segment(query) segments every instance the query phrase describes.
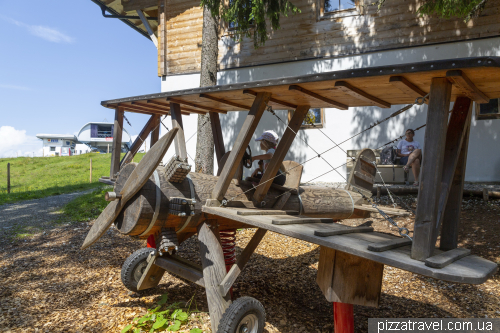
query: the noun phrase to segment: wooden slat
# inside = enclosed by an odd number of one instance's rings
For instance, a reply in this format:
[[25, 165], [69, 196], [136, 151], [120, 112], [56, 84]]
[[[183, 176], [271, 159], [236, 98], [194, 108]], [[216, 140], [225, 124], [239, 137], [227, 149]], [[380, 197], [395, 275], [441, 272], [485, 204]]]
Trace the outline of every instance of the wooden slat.
[[123, 103], [120, 103], [119, 106], [126, 110], [133, 112], [140, 112], [152, 115], [153, 114], [157, 114], [164, 115], [168, 114], [168, 111], [152, 110], [154, 109], [139, 107], [141, 106], [127, 104]]
[[353, 97], [370, 103], [373, 105], [383, 108], [390, 108], [391, 104], [387, 102], [369, 94], [353, 86], [345, 81], [338, 81], [334, 84], [336, 88]]
[[296, 217], [298, 218], [290, 219], [274, 219], [273, 218], [272, 223], [276, 225], [284, 225], [297, 224], [318, 223], [333, 223], [334, 221], [333, 219], [329, 218], [314, 218]]
[[272, 95], [269, 93], [258, 93], [250, 110], [237, 137], [232, 150], [226, 162], [216, 185], [212, 193], [212, 199], [222, 200], [228, 188], [232, 178], [238, 167], [243, 157], [245, 150], [249, 143], [265, 110], [266, 105]]
[[200, 286], [205, 287], [205, 283], [202, 271], [193, 267], [192, 265], [188, 265], [184, 262], [176, 259], [176, 257], [168, 255], [163, 255], [165, 256], [157, 257], [154, 263], [157, 266], [175, 275], [179, 276]]
[[154, 146], [155, 143], [159, 140], [160, 132], [160, 126], [161, 116], [156, 116], [156, 122], [151, 132], [150, 145], [150, 147]]
[[219, 242], [219, 232], [216, 224], [208, 225], [208, 222], [202, 222], [198, 229], [198, 239], [200, 243], [200, 253], [203, 270], [203, 275], [209, 310], [212, 332], [217, 332], [218, 326], [223, 314], [231, 303], [230, 295], [222, 295], [219, 287], [226, 275], [226, 270], [222, 248]]
[[200, 94], [199, 97], [208, 99], [214, 101], [216, 101], [220, 103], [229, 105], [234, 106], [240, 109], [246, 110], [250, 110], [251, 106], [248, 106], [233, 102], [232, 101], [219, 98], [206, 94]]
[[131, 102], [132, 105], [147, 109], [150, 109], [154, 111], [163, 112], [169, 112], [170, 108], [164, 106], [152, 104], [150, 102], [150, 104], [142, 102], [132, 101], [134, 102]]
[[166, 270], [156, 265], [155, 264], [155, 260], [157, 256], [149, 259], [148, 264], [137, 286], [137, 291], [153, 288], [157, 286], [161, 280]]
[[354, 227], [350, 228], [339, 228], [331, 230], [316, 230], [314, 234], [317, 236], [323, 237], [334, 236], [342, 235], [354, 233], [359, 233], [372, 232], [375, 230], [371, 227]]
[[433, 78], [430, 91], [430, 99], [427, 114], [427, 127], [425, 133], [424, 157], [420, 174], [420, 184], [418, 196], [418, 204], [416, 212], [411, 258], [418, 260], [424, 260], [432, 256], [435, 246], [433, 242], [434, 229], [436, 228], [439, 199], [439, 193], [443, 167], [445, 143], [451, 92], [451, 83], [445, 78]]
[[167, 97], [167, 101], [174, 103], [186, 105], [193, 107], [211, 112], [224, 113], [224, 114], [228, 112], [227, 111], [219, 109], [208, 107], [201, 105], [193, 103], [176, 98]]
[[301, 126], [306, 115], [310, 108], [308, 104], [298, 106], [281, 139], [259, 183], [253, 195], [253, 201], [260, 202], [263, 200], [271, 186], [273, 179], [279, 171], [283, 161], [295, 137]]
[[[188, 108], [184, 107], [181, 107], [182, 114], [184, 115], [188, 115], [191, 113], [201, 114], [205, 115], [206, 113], [206, 112], [198, 110]], [[170, 104], [158, 102], [159, 101], [150, 100], [146, 100], [146, 103], [154, 104], [159, 106], [163, 106], [166, 110], [170, 111]]]
[[[389, 81], [392, 85], [400, 90], [409, 96], [413, 98], [423, 97], [428, 94], [426, 93], [425, 92], [402, 76], [391, 76], [389, 80]], [[426, 98], [424, 102], [428, 103], [428, 98]]]
[[347, 110], [348, 106], [344, 104], [331, 99], [320, 95], [314, 92], [297, 85], [290, 85], [288, 90], [294, 90], [299, 91], [305, 94], [325, 102], [328, 103], [336, 108], [343, 110]]
[[472, 81], [460, 70], [451, 70], [446, 72], [446, 77], [453, 82], [454, 85], [464, 94], [471, 99], [479, 103], [488, 103], [489, 99], [484, 93], [480, 91]]
[[142, 145], [153, 128], [154, 128], [155, 124], [161, 116], [159, 115], [152, 115], [141, 131], [137, 137], [134, 141], [130, 149], [123, 158], [120, 163], [120, 166], [123, 166], [125, 164], [130, 163], [133, 159], [135, 155]]
[[[281, 100], [272, 97], [268, 100], [274, 103], [289, 107], [293, 109], [297, 109], [297, 105]], [[247, 95], [257, 96], [257, 92], [254, 91], [249, 89], [245, 89], [244, 91], [243, 89], [243, 94], [249, 94]]]
[[426, 259], [425, 264], [430, 267], [437, 268], [441, 269], [456, 261], [469, 255], [472, 252], [468, 249], [460, 248], [456, 248], [439, 254], [432, 257]]
[[136, 10], [143, 9], [155, 6], [158, 4], [157, 0], [122, 0], [123, 10], [127, 12]]
[[115, 175], [119, 172], [120, 168], [120, 159], [122, 139], [123, 125], [124, 110], [120, 107], [115, 109], [115, 114], [113, 136], [112, 151], [110, 171], [110, 179], [115, 179]]
[[273, 207], [273, 209], [280, 210], [281, 210], [291, 196], [291, 192], [286, 192], [280, 196], [276, 202]]
[[226, 295], [242, 271], [244, 267], [265, 235], [267, 230], [259, 228], [255, 233], [250, 241], [242, 252], [238, 258], [236, 262], [231, 268], [223, 280], [220, 285], [221, 294], [224, 296]]
[[209, 115], [210, 115], [210, 119], [214, 141], [215, 150], [216, 152], [217, 161], [219, 164], [221, 160], [225, 153], [225, 149], [223, 136], [221, 127], [219, 114], [214, 112], [210, 112]]
[[382, 252], [413, 244], [411, 240], [407, 238], [396, 238], [394, 239], [393, 239], [377, 243], [370, 244], [367, 249], [370, 251], [378, 252]]
[[436, 242], [447, 202], [450, 193], [455, 172], [459, 159], [464, 138], [466, 135], [471, 122], [472, 108], [472, 101], [470, 98], [461, 96], [457, 98], [454, 104], [448, 126], [446, 137], [446, 141], [444, 153], [444, 162], [442, 174], [437, 220], [436, 226], [434, 230], [433, 241]]
[[183, 126], [182, 117], [179, 104], [175, 103], [170, 103], [171, 114], [172, 128], [179, 127], [177, 134], [174, 140], [176, 155], [182, 160], [187, 159], [187, 152], [185, 139]]
[[235, 213], [238, 215], [245, 216], [267, 216], [292, 215], [298, 215], [299, 212], [295, 211], [290, 211], [270, 210], [260, 210], [254, 209], [256, 210], [239, 210]]
[[354, 171], [354, 177], [360, 178], [362, 180], [369, 183], [373, 184], [374, 182], [374, 178], [366, 175], [359, 171]]

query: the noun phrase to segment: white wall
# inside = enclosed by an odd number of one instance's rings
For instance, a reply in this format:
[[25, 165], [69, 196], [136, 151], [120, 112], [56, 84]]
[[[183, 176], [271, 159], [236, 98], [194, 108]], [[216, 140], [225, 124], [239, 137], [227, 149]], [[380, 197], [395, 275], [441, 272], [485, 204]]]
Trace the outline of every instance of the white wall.
[[[500, 37], [482, 40], [444, 44], [439, 46], [426, 46], [331, 59], [322, 59], [228, 70], [218, 73], [218, 84], [222, 85], [250, 81], [302, 75], [357, 68], [479, 56], [500, 56]], [[497, 148], [499, 140], [500, 120], [477, 120], [473, 118], [471, 129], [466, 176], [466, 181], [478, 182], [500, 181], [500, 155]], [[334, 141], [338, 143], [352, 136], [376, 121], [384, 118], [403, 106], [394, 106], [390, 109], [382, 109], [375, 107], [351, 108], [347, 111], [332, 109], [325, 109], [325, 125], [322, 131]], [[377, 148], [403, 134], [407, 128], [415, 128], [426, 123], [427, 106], [423, 105], [414, 107], [395, 118], [341, 145], [344, 150], [366, 148]], [[286, 158], [301, 162], [310, 159], [316, 155], [312, 149], [306, 146], [306, 142], [319, 153], [335, 145], [317, 129], [300, 130]], [[221, 115], [221, 120], [226, 150], [230, 149], [241, 127], [247, 112], [231, 112], [226, 115]], [[162, 92], [194, 88], [199, 86], [199, 74], [191, 74], [163, 77], [161, 84]], [[332, 169], [326, 162], [317, 158], [304, 165], [303, 181], [308, 181]], [[270, 114], [266, 112], [259, 125], [254, 138], [264, 130], [273, 129], [281, 136], [286, 127]], [[338, 147], [322, 156], [334, 167], [341, 165], [346, 162], [346, 154]], [[196, 133], [197, 115], [183, 117], [186, 139]], [[340, 167], [338, 173], [332, 172], [314, 181], [344, 181], [345, 167]], [[194, 158], [196, 147], [196, 134], [187, 144], [188, 153]], [[425, 128], [416, 133], [415, 139], [423, 145]], [[286, 112], [280, 110], [277, 115], [286, 122]], [[252, 150], [255, 155], [258, 151], [257, 144], [252, 140]], [[172, 147], [167, 154], [168, 159], [175, 153]]]

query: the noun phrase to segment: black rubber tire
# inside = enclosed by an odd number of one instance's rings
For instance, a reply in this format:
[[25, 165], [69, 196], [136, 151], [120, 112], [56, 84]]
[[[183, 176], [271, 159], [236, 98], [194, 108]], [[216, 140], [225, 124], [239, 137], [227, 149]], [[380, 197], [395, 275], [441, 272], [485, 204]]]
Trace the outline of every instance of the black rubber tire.
[[238, 327], [244, 318], [248, 316], [253, 316], [257, 321], [257, 326], [254, 326], [254, 329], [249, 329], [247, 333], [261, 333], [264, 331], [265, 321], [265, 310], [262, 304], [257, 300], [251, 297], [245, 296], [234, 301], [224, 313], [220, 321], [217, 333], [243, 333], [244, 331]]
[[[122, 267], [121, 272], [121, 278], [122, 282], [126, 288], [134, 292], [137, 292], [137, 286], [139, 282], [140, 276], [138, 280], [137, 277], [138, 275], [142, 275], [142, 273], [147, 266], [147, 258], [151, 252], [156, 250], [152, 248], [141, 248], [130, 255], [125, 261]], [[138, 270], [142, 272], [139, 274]]]

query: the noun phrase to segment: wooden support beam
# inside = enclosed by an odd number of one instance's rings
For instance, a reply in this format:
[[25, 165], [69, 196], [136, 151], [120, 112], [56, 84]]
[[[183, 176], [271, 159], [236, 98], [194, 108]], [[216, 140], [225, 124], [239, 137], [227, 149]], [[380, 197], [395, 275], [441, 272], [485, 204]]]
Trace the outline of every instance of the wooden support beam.
[[227, 100], [222, 99], [211, 96], [207, 94], [200, 94], [199, 97], [204, 98], [224, 104], [230, 105], [238, 108], [244, 110], [250, 110], [251, 107], [249, 106], [244, 105]]
[[489, 103], [489, 98], [475, 86], [475, 84], [460, 70], [450, 70], [446, 72], [446, 76], [457, 88], [461, 93], [473, 100], [479, 103]]
[[459, 157], [456, 166], [451, 185], [450, 191], [442, 219], [441, 235], [440, 242], [440, 250], [451, 250], [458, 247], [458, 235], [460, 220], [460, 216], [463, 194], [464, 180], [466, 169], [467, 156], [471, 123], [469, 122], [462, 144]]
[[208, 304], [209, 309], [212, 332], [217, 332], [220, 320], [222, 316], [231, 303], [230, 295], [223, 295], [220, 290], [220, 285], [226, 275], [226, 270], [223, 252], [219, 240], [219, 232], [216, 223], [210, 225], [205, 221], [200, 224], [198, 231], [198, 239], [200, 243], [200, 253], [203, 270], [203, 275]]
[[157, 116], [157, 120], [155, 123], [153, 128], [151, 132], [150, 145], [150, 147], [153, 147], [155, 143], [159, 140], [160, 132], [160, 126], [161, 116]]
[[273, 181], [272, 179], [276, 176], [279, 171], [283, 161], [297, 133], [300, 128], [305, 117], [310, 108], [309, 104], [298, 106], [281, 139], [274, 154], [271, 159], [262, 177], [260, 182], [255, 191], [252, 199], [257, 202], [261, 202], [266, 195]]
[[200, 286], [205, 287], [204, 279], [202, 271], [191, 264], [192, 265], [187, 264], [186, 260], [182, 260], [182, 258], [175, 255], [165, 255], [160, 257], [157, 257], [154, 263], [157, 266], [175, 275], [179, 276]]
[[405, 237], [403, 238], [396, 238], [376, 243], [372, 243], [368, 245], [368, 249], [369, 251], [378, 252], [382, 252], [386, 251], [405, 246], [411, 245], [412, 241]]
[[223, 136], [221, 128], [219, 113], [211, 112], [209, 113], [210, 119], [214, 141], [215, 150], [216, 152], [217, 161], [219, 164], [221, 160], [225, 153], [225, 149]]
[[147, 258], [148, 264], [141, 277], [137, 285], [137, 291], [153, 288], [157, 286], [161, 280], [166, 270], [156, 265], [155, 264], [155, 260], [158, 256], [156, 252], [156, 255]]
[[336, 108], [343, 110], [347, 110], [348, 106], [342, 103], [338, 102], [326, 97], [320, 95], [314, 92], [301, 87], [297, 85], [290, 85], [288, 90], [296, 90], [322, 101], [323, 101], [335, 107]]
[[258, 93], [237, 137], [232, 150], [226, 162], [219, 178], [212, 193], [212, 199], [222, 200], [229, 186], [233, 176], [237, 169], [243, 157], [245, 151], [265, 110], [267, 103], [271, 97], [271, 93], [263, 92]]
[[161, 116], [159, 115], [152, 115], [139, 134], [128, 151], [120, 162], [120, 166], [123, 166], [125, 164], [130, 163], [133, 159], [135, 155], [142, 145], [153, 128], [155, 124]]
[[[185, 115], [190, 115], [190, 113], [202, 114], [204, 115], [207, 113], [206, 112], [198, 110], [191, 109], [189, 108], [181, 107], [182, 114]], [[151, 104], [157, 105], [164, 108], [165, 110], [170, 111], [170, 104], [168, 103], [163, 103], [153, 100], [147, 100], [146, 103]]]
[[426, 266], [440, 269], [445, 267], [454, 262], [469, 255], [472, 252], [468, 249], [460, 248], [456, 248], [439, 254], [429, 258], [425, 262]]
[[111, 161], [110, 174], [110, 179], [115, 179], [115, 175], [119, 172], [120, 168], [120, 159], [122, 139], [123, 123], [124, 112], [123, 108], [119, 107], [115, 109], [115, 115], [113, 133], [113, 140]]
[[444, 162], [442, 176], [437, 219], [437, 223], [434, 232], [434, 243], [436, 242], [447, 202], [452, 185], [455, 172], [459, 159], [464, 137], [467, 135], [468, 127], [470, 126], [472, 111], [472, 101], [469, 97], [459, 96], [456, 100], [453, 107], [451, 116], [448, 125], [444, 155]]
[[142, 10], [138, 9], [136, 11], [141, 20], [142, 23], [146, 29], [150, 37], [156, 48], [158, 48], [158, 41], [156, 36], [153, 31], [153, 30], [150, 25]]
[[158, 7], [158, 22], [157, 35], [158, 45], [157, 49], [158, 75], [160, 77], [168, 75], [167, 42], [167, 0], [155, 0]]
[[136, 112], [150, 114], [156, 114], [165, 115], [169, 112], [167, 111], [162, 111], [146, 108], [140, 106], [127, 104], [125, 103], [120, 103], [118, 106], [124, 109], [132, 112]]
[[[297, 107], [297, 105], [285, 101], [279, 100], [275, 98], [272, 97], [268, 100], [271, 102], [285, 106], [290, 107], [288, 108], [296, 109]], [[249, 89], [245, 89], [244, 91], [243, 89], [243, 94], [249, 94], [247, 95], [257, 96], [257, 92], [254, 91]]]
[[334, 84], [336, 88], [353, 97], [360, 100], [365, 101], [375, 106], [383, 108], [390, 108], [391, 104], [378, 98], [367, 93], [353, 86], [345, 81], [338, 81]]
[[383, 271], [384, 265], [370, 260], [321, 246], [318, 267], [317, 279], [316, 281], [328, 302], [339, 302], [367, 306], [378, 306], [381, 293]]
[[175, 147], [176, 155], [180, 157], [181, 160], [187, 160], [187, 151], [186, 146], [183, 126], [182, 117], [179, 104], [175, 103], [170, 103], [171, 114], [172, 128], [178, 126], [179, 128], [178, 132], [174, 139], [174, 143]]
[[225, 114], [228, 112], [227, 111], [219, 109], [208, 107], [201, 105], [200, 105], [186, 101], [180, 99], [174, 98], [169, 97], [168, 99], [167, 97], [167, 101], [179, 104], [187, 105], [193, 107], [211, 112], [223, 113]]
[[448, 113], [450, 102], [452, 84], [445, 78], [433, 78], [431, 82], [430, 95], [430, 99], [427, 114], [427, 127], [425, 133], [425, 145], [423, 151], [425, 152], [420, 173], [420, 183], [414, 228], [414, 232], [411, 256], [414, 259], [423, 261], [432, 255], [435, 247], [433, 240], [434, 231], [437, 221], [438, 208], [446, 138], [446, 134], [448, 119]]
[[[400, 90], [409, 96], [413, 98], [423, 97], [428, 94], [402, 76], [391, 76], [389, 81], [392, 85]], [[426, 98], [424, 103], [428, 103], [428, 98]]]
[[259, 228], [256, 232], [239, 257], [236, 262], [231, 268], [223, 280], [220, 285], [220, 290], [222, 295], [226, 296], [228, 292], [242, 271], [244, 267], [259, 244], [264, 236], [268, 230]]
[[149, 104], [141, 102], [134, 101], [130, 103], [135, 107], [138, 107], [158, 112], [167, 113], [169, 112], [169, 108], [167, 108], [160, 106], [152, 104]]
[[128, 12], [140, 9], [144, 9], [155, 6], [158, 4], [157, 0], [122, 0], [123, 10], [126, 12]]

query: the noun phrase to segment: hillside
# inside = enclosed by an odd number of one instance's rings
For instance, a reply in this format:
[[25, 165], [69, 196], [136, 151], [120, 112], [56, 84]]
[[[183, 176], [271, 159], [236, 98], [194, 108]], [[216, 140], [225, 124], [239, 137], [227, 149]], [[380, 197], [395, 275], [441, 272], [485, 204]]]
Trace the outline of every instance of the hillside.
[[[102, 176], [109, 176], [111, 154], [101, 154], [92, 153], [67, 157], [34, 157], [6, 158], [0, 159], [0, 204], [10, 203], [22, 200], [35, 199], [58, 194], [69, 193], [99, 187], [98, 179]], [[10, 168], [11, 174], [11, 193], [7, 194], [7, 163], [11, 164]], [[92, 159], [92, 182], [89, 181], [90, 159]], [[133, 161], [138, 162], [145, 154], [137, 154]]]

